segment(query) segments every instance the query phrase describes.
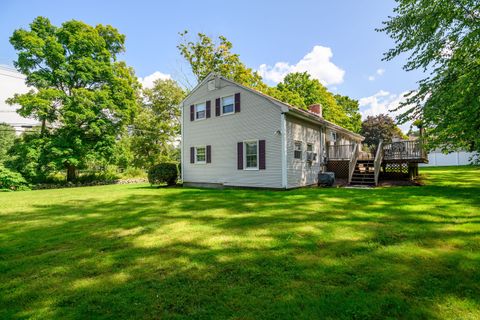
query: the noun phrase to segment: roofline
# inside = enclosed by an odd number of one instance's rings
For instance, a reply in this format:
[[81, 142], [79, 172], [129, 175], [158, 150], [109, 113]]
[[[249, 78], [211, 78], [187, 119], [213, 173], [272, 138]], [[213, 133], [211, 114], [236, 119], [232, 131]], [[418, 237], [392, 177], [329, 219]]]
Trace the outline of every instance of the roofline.
[[291, 105], [252, 88], [245, 86], [223, 76], [217, 74], [211, 71], [199, 84], [198, 83], [183, 100], [182, 105], [187, 98], [212, 76], [212, 75], [230, 83], [231, 83], [260, 96], [268, 100], [281, 109], [282, 113], [287, 113], [299, 118], [307, 119], [317, 124], [326, 126], [326, 127], [331, 129], [335, 129], [359, 141], [363, 141], [365, 138], [362, 136], [338, 125], [326, 120], [318, 115]]

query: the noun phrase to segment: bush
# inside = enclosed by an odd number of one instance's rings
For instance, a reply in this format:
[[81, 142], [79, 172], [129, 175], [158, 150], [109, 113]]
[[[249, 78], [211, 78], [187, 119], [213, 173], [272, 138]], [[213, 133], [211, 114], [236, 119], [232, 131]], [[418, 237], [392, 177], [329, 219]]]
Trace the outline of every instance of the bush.
[[178, 172], [177, 163], [169, 162], [161, 163], [151, 167], [148, 173], [148, 179], [151, 185], [165, 183], [170, 186], [176, 184], [178, 177]]
[[11, 170], [6, 168], [1, 165], [0, 166], [0, 190], [8, 191], [11, 190], [29, 190], [28, 185], [26, 181], [20, 173]]
[[148, 175], [147, 174], [144, 169], [138, 168], [130, 167], [128, 168], [122, 172], [121, 176], [125, 179], [136, 178], [144, 178]]

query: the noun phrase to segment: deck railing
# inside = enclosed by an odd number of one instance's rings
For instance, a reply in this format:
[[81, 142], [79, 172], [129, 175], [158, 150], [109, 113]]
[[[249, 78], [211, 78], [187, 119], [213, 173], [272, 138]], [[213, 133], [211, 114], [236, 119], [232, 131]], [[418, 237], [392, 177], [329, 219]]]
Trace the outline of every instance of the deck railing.
[[375, 185], [378, 185], [378, 182], [380, 171], [381, 166], [383, 159], [384, 154], [383, 149], [383, 142], [384, 141], [380, 140], [378, 145], [377, 150], [375, 157], [374, 164], [374, 173]]
[[355, 148], [356, 144], [348, 144], [346, 145], [329, 145], [327, 148], [327, 156], [329, 160], [350, 160], [350, 159]]
[[422, 145], [421, 140], [407, 140], [403, 141], [399, 141], [385, 144], [383, 147], [384, 156], [384, 160], [420, 160], [427, 159], [426, 151], [424, 150]]
[[352, 178], [360, 152], [359, 144], [355, 144], [349, 160], [349, 168], [348, 183], [351, 183]]

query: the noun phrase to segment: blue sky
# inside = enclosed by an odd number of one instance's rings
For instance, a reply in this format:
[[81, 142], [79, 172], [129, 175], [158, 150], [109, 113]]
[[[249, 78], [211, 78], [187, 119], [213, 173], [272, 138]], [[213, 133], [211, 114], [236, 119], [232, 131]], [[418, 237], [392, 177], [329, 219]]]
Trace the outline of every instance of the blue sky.
[[363, 116], [379, 113], [397, 105], [403, 92], [416, 88], [416, 82], [423, 76], [418, 72], [405, 72], [402, 68], [405, 57], [389, 62], [380, 61], [384, 52], [394, 45], [387, 35], [374, 31], [391, 14], [396, 2], [392, 0], [296, 1], [283, 2], [279, 1], [174, 1], [163, 2], [155, 1], [15, 1], [3, 0], [0, 9], [0, 64], [10, 64], [16, 55], [8, 40], [14, 29], [26, 26], [38, 15], [49, 17], [56, 26], [69, 19], [81, 20], [90, 24], [111, 24], [125, 34], [127, 51], [121, 58], [134, 68], [138, 76], [143, 78], [168, 75], [179, 80], [182, 73], [187, 67], [180, 56], [176, 47], [180, 39], [178, 32], [188, 29], [192, 36], [199, 31], [211, 36], [224, 35], [234, 44], [234, 50], [248, 66], [261, 71], [268, 84], [274, 84], [288, 71], [307, 71], [320, 80], [333, 92], [347, 95], [360, 100]]

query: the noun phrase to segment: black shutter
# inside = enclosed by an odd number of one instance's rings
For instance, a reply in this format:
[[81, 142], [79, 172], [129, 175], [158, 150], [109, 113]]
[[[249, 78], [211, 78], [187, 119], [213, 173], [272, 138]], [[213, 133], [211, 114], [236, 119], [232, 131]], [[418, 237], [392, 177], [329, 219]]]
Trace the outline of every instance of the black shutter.
[[194, 121], [195, 117], [195, 112], [194, 108], [195, 109], [194, 105], [191, 105], [190, 108], [190, 121]]
[[196, 148], [192, 147], [190, 149], [190, 163], [195, 163], [195, 149]]
[[240, 112], [240, 93], [236, 93], [234, 99], [235, 97], [235, 113]]
[[261, 170], [265, 170], [266, 168], [266, 141], [264, 140], [259, 140], [259, 169]]
[[220, 98], [217, 98], [215, 101], [215, 114], [217, 117], [220, 116]]
[[237, 169], [239, 170], [243, 170], [243, 142], [238, 142], [237, 145]]
[[211, 163], [211, 145], [207, 145], [206, 148], [206, 163]]
[[209, 100], [210, 101], [206, 101], [206, 118], [210, 118], [211, 114], [211, 101]]

